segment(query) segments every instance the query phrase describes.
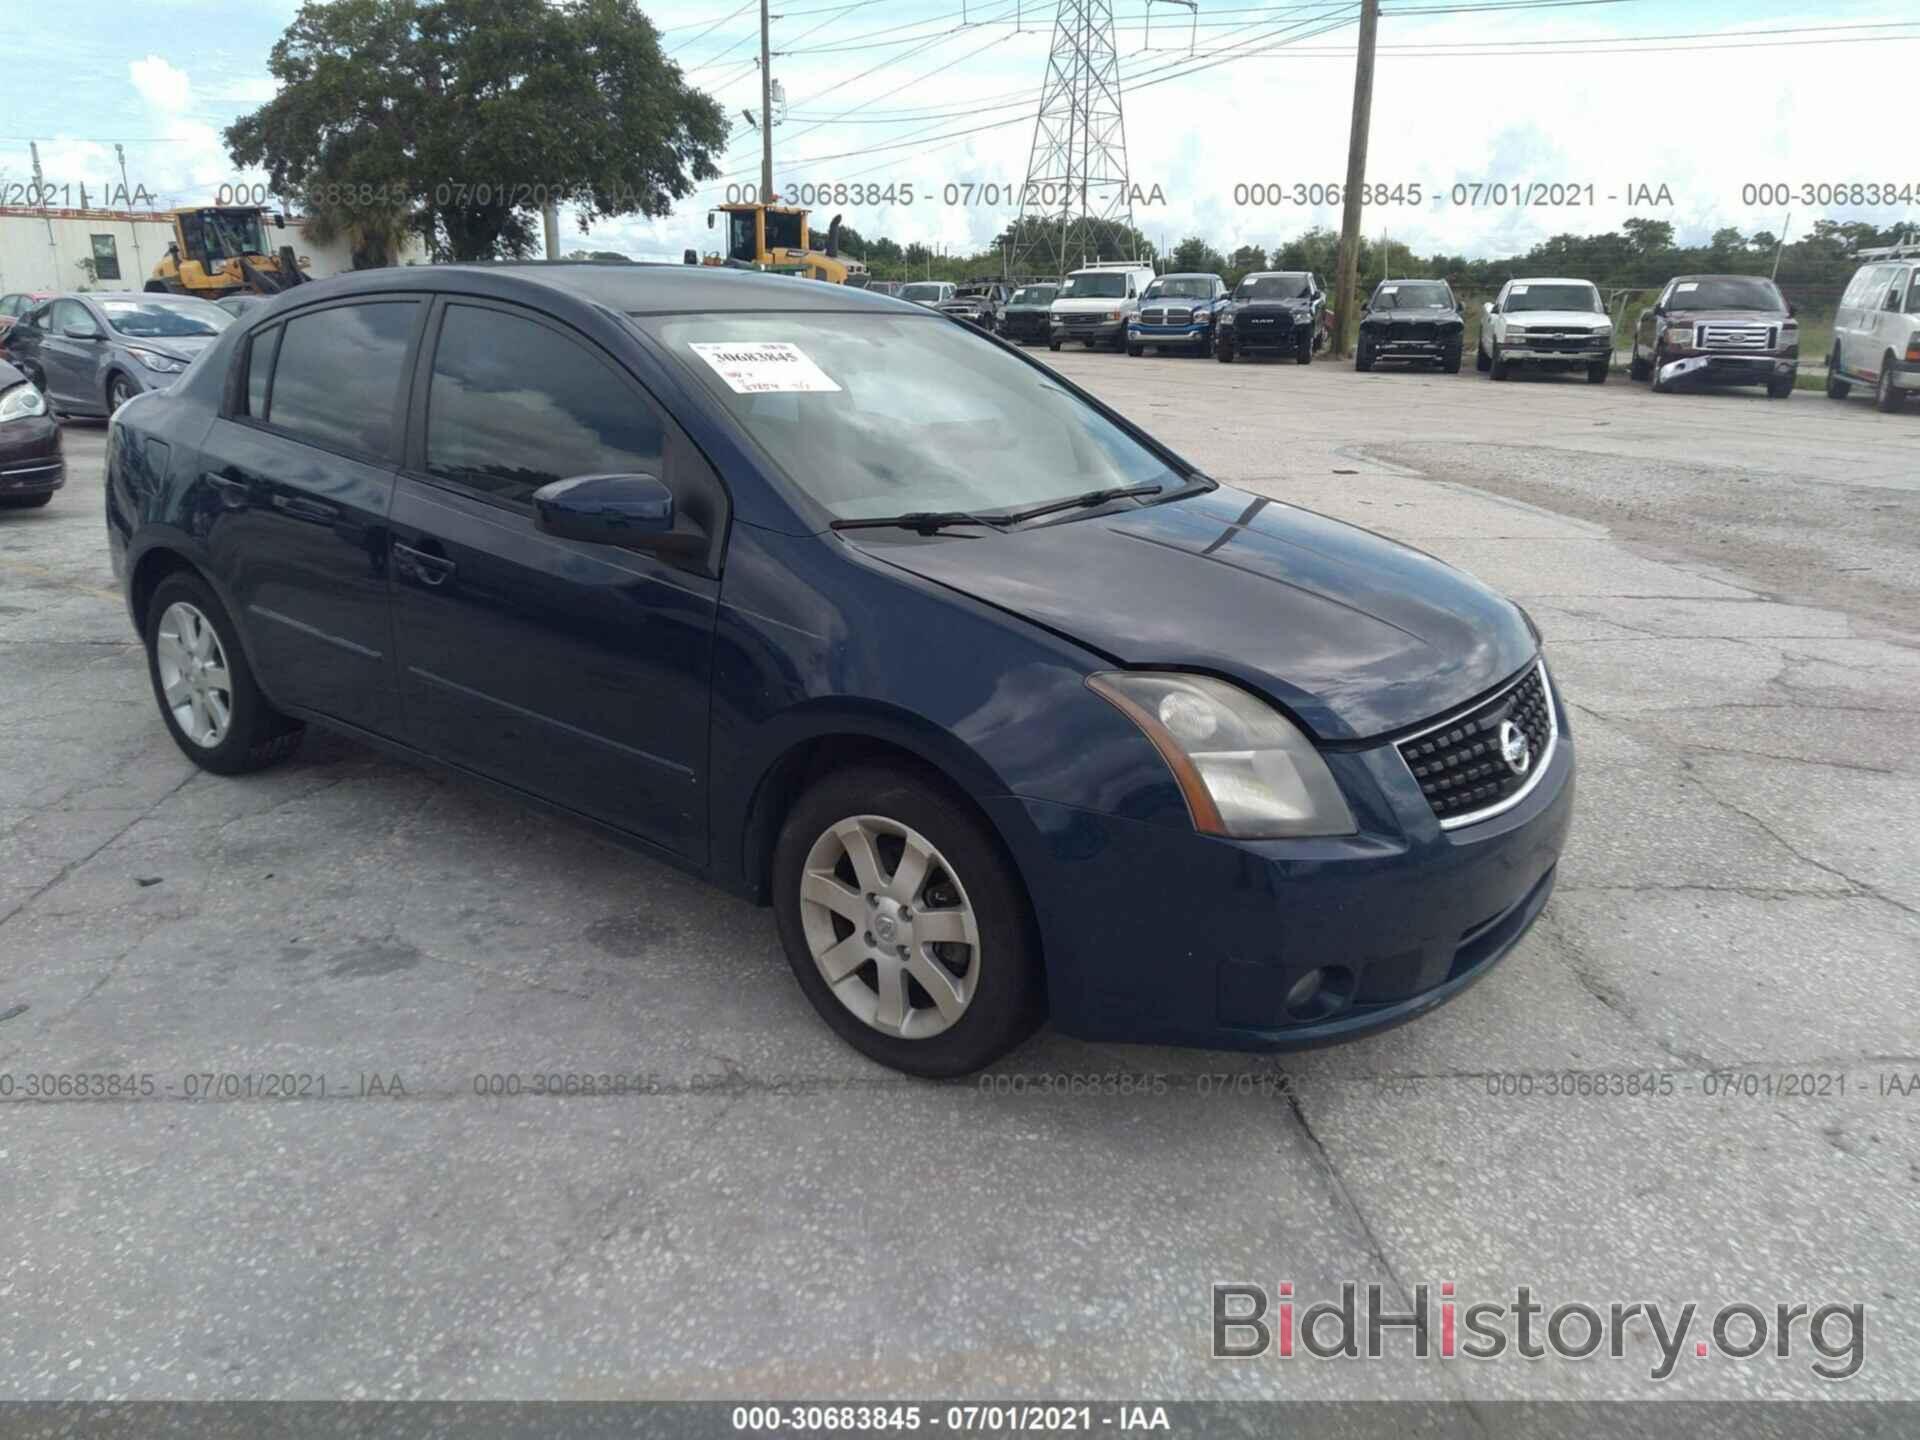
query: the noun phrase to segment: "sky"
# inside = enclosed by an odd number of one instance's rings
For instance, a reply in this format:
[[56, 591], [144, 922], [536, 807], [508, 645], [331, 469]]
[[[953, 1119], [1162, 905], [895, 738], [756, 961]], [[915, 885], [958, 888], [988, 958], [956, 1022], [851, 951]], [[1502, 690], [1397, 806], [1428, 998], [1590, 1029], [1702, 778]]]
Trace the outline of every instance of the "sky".
[[[1559, 0], [1503, 13], [1483, 0], [1383, 0], [1368, 180], [1405, 187], [1398, 202], [1368, 207], [1364, 227], [1422, 252], [1506, 255], [1555, 233], [1615, 230], [1633, 216], [1672, 222], [1683, 244], [1723, 228], [1801, 234], [1817, 217], [1920, 225], [1920, 204], [1888, 206], [1750, 188], [1883, 184], [1920, 194], [1920, 151], [1907, 115], [1920, 51], [1920, 6], [1904, 0]], [[896, 187], [891, 206], [845, 205], [845, 221], [860, 231], [967, 252], [982, 248], [1016, 215], [1056, 6], [1048, 0], [772, 0], [772, 71], [788, 100], [774, 131], [776, 185], [849, 182]], [[1164, 248], [1196, 233], [1225, 250], [1246, 242], [1271, 247], [1315, 224], [1338, 226], [1338, 206], [1292, 190], [1344, 179], [1356, 33], [1346, 0], [1196, 0], [1113, 0], [1136, 224]], [[127, 184], [165, 206], [215, 202], [222, 187], [261, 181], [226, 157], [220, 129], [275, 93], [267, 53], [297, 8], [295, 0], [122, 0], [72, 8], [12, 0], [0, 7], [0, 54], [34, 57], [10, 66], [0, 124], [0, 203], [19, 204], [37, 139], [44, 178], [77, 205], [82, 183], [95, 204], [121, 174], [112, 141], [124, 145]], [[706, 209], [759, 178], [759, 135], [740, 115], [760, 105], [754, 0], [642, 0], [674, 63], [724, 104], [736, 130], [718, 181], [705, 184], [665, 218], [603, 220], [584, 236], [569, 217], [562, 245], [676, 260], [685, 247], [714, 248]], [[1547, 204], [1464, 203], [1466, 186], [1548, 185]], [[968, 202], [967, 187], [1003, 187], [1013, 203]], [[836, 207], [814, 207], [818, 230]]]

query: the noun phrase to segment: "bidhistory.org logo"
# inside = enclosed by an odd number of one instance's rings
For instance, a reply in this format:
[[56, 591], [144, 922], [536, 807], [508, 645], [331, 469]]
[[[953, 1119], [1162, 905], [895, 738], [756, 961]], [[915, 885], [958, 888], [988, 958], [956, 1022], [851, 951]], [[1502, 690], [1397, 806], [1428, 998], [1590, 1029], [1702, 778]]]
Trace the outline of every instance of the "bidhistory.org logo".
[[1670, 1307], [1655, 1301], [1564, 1302], [1548, 1309], [1524, 1283], [1509, 1298], [1465, 1301], [1452, 1281], [1414, 1285], [1411, 1309], [1392, 1309], [1379, 1284], [1342, 1283], [1339, 1298], [1304, 1303], [1292, 1283], [1282, 1281], [1273, 1304], [1263, 1284], [1219, 1281], [1212, 1286], [1212, 1357], [1217, 1360], [1378, 1359], [1391, 1351], [1419, 1359], [1458, 1360], [1626, 1358], [1630, 1327], [1651, 1338], [1659, 1354], [1648, 1375], [1657, 1382], [1670, 1378], [1686, 1356], [1789, 1360], [1811, 1348], [1810, 1372], [1830, 1382], [1851, 1379], [1864, 1365], [1864, 1303], [1734, 1302], [1722, 1306], [1705, 1320], [1696, 1301]]

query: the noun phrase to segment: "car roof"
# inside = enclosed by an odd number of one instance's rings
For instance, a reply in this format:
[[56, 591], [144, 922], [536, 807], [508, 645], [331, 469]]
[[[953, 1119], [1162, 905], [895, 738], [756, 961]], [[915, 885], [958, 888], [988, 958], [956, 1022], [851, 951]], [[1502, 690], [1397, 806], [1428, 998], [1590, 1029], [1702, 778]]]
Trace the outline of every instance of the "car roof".
[[1685, 281], [1694, 281], [1728, 279], [1759, 280], [1768, 283], [1774, 283], [1770, 278], [1756, 275], [1733, 273], [1712, 273], [1684, 274], [1673, 276], [1669, 283]]
[[663, 262], [505, 261], [397, 267], [352, 272], [298, 287], [282, 296], [319, 299], [395, 291], [462, 291], [530, 300], [543, 291], [554, 297], [565, 296], [625, 314], [665, 314], [723, 312], [872, 310], [919, 314], [915, 307], [861, 288], [722, 266], [693, 266]]
[[1508, 284], [1543, 284], [1583, 285], [1598, 289], [1594, 282], [1585, 279], [1570, 277], [1533, 276], [1513, 276]]
[[1168, 272], [1156, 276], [1156, 279], [1183, 279], [1190, 278], [1213, 279], [1221, 278], [1214, 272]]
[[1262, 270], [1247, 273], [1242, 279], [1301, 276], [1311, 276], [1313, 272], [1306, 270]]

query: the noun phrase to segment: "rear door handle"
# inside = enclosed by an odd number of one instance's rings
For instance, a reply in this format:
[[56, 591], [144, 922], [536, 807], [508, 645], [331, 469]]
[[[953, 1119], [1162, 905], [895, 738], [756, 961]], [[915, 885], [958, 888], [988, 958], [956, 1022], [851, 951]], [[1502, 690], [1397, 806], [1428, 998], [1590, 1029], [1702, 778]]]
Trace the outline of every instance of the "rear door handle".
[[455, 572], [455, 564], [447, 558], [395, 541], [391, 547], [403, 575], [416, 580], [423, 585], [434, 586], [440, 585]]

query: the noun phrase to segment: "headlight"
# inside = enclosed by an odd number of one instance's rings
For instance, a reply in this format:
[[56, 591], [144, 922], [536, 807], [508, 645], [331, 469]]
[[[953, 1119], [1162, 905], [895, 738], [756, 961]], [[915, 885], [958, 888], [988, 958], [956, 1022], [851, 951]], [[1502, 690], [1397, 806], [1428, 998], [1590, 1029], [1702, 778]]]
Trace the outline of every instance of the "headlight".
[[1190, 320], [1193, 322], [1200, 322], [1205, 320], [1209, 314], [1208, 309], [1197, 307], [1190, 312]]
[[1105, 318], [1109, 320], [1119, 320], [1127, 317], [1127, 312], [1117, 309], [1107, 312]]
[[1229, 326], [1233, 324], [1234, 320], [1234, 312], [1231, 310], [1226, 310], [1220, 313], [1218, 323], [1223, 326]]
[[1613, 327], [1609, 324], [1603, 324], [1594, 326], [1591, 333], [1596, 338], [1608, 335], [1611, 333]]
[[32, 383], [22, 383], [0, 394], [0, 423], [45, 415], [47, 411], [46, 400]]
[[1524, 339], [1528, 332], [1526, 327], [1522, 325], [1508, 324], [1506, 331], [1507, 339]]
[[185, 362], [154, 352], [129, 346], [129, 352], [146, 368], [157, 373], [172, 374], [179, 373], [186, 368]]
[[1295, 726], [1254, 695], [1212, 677], [1160, 672], [1106, 672], [1088, 677], [1087, 685], [1134, 721], [1166, 760], [1186, 800], [1197, 832], [1248, 839], [1352, 834], [1357, 828], [1346, 802], [1320, 754]]
[[1690, 323], [1665, 325], [1661, 333], [1661, 339], [1669, 345], [1690, 348], [1694, 345], [1694, 326]]

